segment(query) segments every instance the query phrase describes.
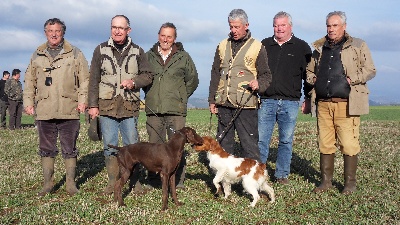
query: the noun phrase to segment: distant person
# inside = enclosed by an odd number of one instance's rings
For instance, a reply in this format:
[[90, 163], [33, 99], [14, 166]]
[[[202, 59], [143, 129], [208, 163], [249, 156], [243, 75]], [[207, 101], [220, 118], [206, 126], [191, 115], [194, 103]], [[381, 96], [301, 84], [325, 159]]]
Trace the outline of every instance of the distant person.
[[10, 76], [10, 73], [7, 71], [3, 71], [3, 76], [1, 80], [0, 81], [0, 129], [6, 129], [6, 112], [8, 108], [9, 102], [8, 104], [8, 99], [7, 95], [4, 90], [5, 86], [6, 83]]
[[58, 139], [61, 146], [61, 152], [65, 163], [66, 175], [66, 190], [71, 196], [78, 192], [75, 181], [77, 156], [79, 152], [76, 146], [80, 128], [80, 114], [85, 112], [87, 104], [87, 89], [89, 77], [89, 70], [87, 61], [81, 51], [76, 47], [70, 44], [64, 37], [66, 30], [66, 26], [64, 22], [57, 18], [47, 19], [44, 25], [44, 33], [47, 39], [47, 42], [39, 46], [33, 54], [29, 65], [25, 74], [24, 97], [24, 103], [25, 111], [30, 115], [35, 115], [36, 122], [39, 138], [39, 154], [41, 158], [44, 180], [44, 184], [42, 189], [38, 195], [43, 196], [51, 192], [54, 184], [54, 168], [55, 158], [59, 152], [57, 145]]
[[[271, 73], [268, 66], [268, 62], [267, 53], [264, 46], [258, 41], [251, 37], [247, 15], [245, 11], [241, 9], [234, 9], [229, 13], [228, 22], [230, 29], [229, 37], [220, 42], [216, 50], [212, 67], [208, 101], [209, 101], [210, 112], [218, 115], [218, 129], [217, 138], [224, 149], [230, 154], [234, 154], [235, 140], [235, 131], [237, 132], [243, 151], [241, 157], [251, 158], [260, 161], [260, 155], [258, 147], [258, 98], [257, 93], [264, 93], [270, 84], [271, 80]], [[240, 108], [244, 109], [239, 112]], [[232, 124], [231, 128], [228, 124]], [[234, 116], [238, 113], [237, 117]]]
[[358, 158], [360, 151], [359, 137], [360, 115], [369, 113], [368, 89], [366, 83], [376, 76], [376, 70], [372, 60], [370, 51], [366, 43], [361, 39], [350, 36], [346, 31], [346, 16], [344, 12], [340, 11], [335, 11], [328, 14], [326, 18], [327, 35], [313, 43], [314, 50], [311, 61], [307, 68], [307, 81], [314, 86], [317, 105], [318, 140], [320, 155], [320, 166], [322, 182], [318, 187], [313, 190], [315, 193], [323, 192], [331, 188], [334, 169], [334, 163], [335, 153], [338, 146], [344, 158], [344, 188], [341, 193], [347, 195], [356, 191], [356, 174]]
[[[293, 139], [299, 107], [299, 103], [301, 96], [301, 92], [303, 80], [306, 80], [306, 69], [311, 57], [311, 49], [306, 42], [293, 35], [292, 28], [292, 18], [289, 13], [280, 11], [273, 17], [273, 24], [274, 36], [263, 39], [261, 43], [265, 46], [268, 56], [268, 62], [272, 75], [272, 81], [270, 85], [264, 93], [260, 93], [261, 105], [258, 114], [259, 146], [261, 158], [261, 162], [266, 163], [269, 155], [269, 147], [275, 124], [278, 125], [279, 140], [277, 154], [275, 177], [277, 182], [283, 184], [288, 184], [292, 154]], [[308, 90], [303, 93], [308, 95]]]
[[12, 130], [17, 129], [21, 129], [21, 122], [23, 107], [23, 95], [22, 84], [20, 81], [20, 75], [21, 71], [18, 69], [14, 69], [12, 72], [12, 77], [6, 82], [5, 87], [5, 92], [8, 98], [9, 108], [8, 106], [9, 114], [9, 129]]
[[[140, 89], [150, 84], [153, 78], [153, 74], [144, 52], [142, 48], [135, 44], [128, 35], [131, 31], [130, 22], [126, 16], [122, 15], [117, 15], [112, 18], [110, 27], [111, 37], [106, 41], [97, 46], [94, 50], [90, 68], [89, 95], [89, 114], [92, 119], [99, 116], [101, 130], [104, 147], [105, 163], [108, 175], [108, 183], [103, 193], [107, 195], [113, 193], [115, 183], [119, 177], [119, 168], [117, 158], [118, 150], [108, 147], [108, 143], [117, 147], [119, 140], [119, 133], [122, 135], [122, 141], [124, 146], [138, 142], [138, 134], [137, 125], [139, 113], [140, 101]], [[135, 185], [135, 189], [139, 192], [142, 187], [138, 180]]]
[[[145, 109], [147, 117], [146, 127], [150, 143], [162, 143], [166, 142], [166, 135], [168, 135], [168, 139], [172, 136], [174, 132], [184, 127], [186, 120], [188, 99], [196, 89], [199, 83], [198, 74], [194, 63], [188, 52], [184, 50], [182, 43], [176, 42], [177, 34], [177, 30], [174, 24], [168, 22], [161, 25], [158, 34], [158, 40], [146, 54], [150, 64], [154, 72], [154, 78], [152, 84], [144, 88], [146, 105]], [[185, 155], [183, 154], [177, 173], [178, 188], [184, 188], [184, 183], [186, 167], [186, 162]], [[159, 180], [159, 176], [154, 173], [149, 173], [148, 180]]]

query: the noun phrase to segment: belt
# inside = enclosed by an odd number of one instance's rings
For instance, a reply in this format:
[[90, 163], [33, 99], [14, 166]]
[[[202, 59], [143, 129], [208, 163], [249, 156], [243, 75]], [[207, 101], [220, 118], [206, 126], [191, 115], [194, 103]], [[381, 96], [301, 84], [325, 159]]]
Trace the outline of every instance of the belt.
[[319, 99], [319, 101], [328, 102], [347, 102], [348, 100], [349, 99], [345, 98], [331, 97], [333, 98], [329, 98]]

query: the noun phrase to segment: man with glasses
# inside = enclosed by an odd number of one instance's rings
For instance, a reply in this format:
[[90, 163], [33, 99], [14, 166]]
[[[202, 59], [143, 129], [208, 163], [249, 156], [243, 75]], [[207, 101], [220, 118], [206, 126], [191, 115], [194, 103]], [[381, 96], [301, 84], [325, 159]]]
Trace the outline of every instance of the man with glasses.
[[75, 182], [75, 173], [78, 151], [76, 144], [80, 128], [80, 113], [85, 112], [87, 103], [87, 88], [89, 77], [88, 63], [81, 51], [64, 39], [66, 28], [65, 23], [57, 18], [53, 18], [46, 21], [44, 25], [44, 33], [47, 38], [47, 42], [38, 47], [33, 54], [28, 67], [25, 73], [25, 81], [23, 97], [23, 103], [26, 113], [30, 115], [36, 114], [36, 122], [39, 138], [39, 154], [41, 157], [44, 179], [44, 184], [43, 189], [39, 192], [39, 196], [43, 196], [52, 191], [54, 178], [54, 166], [55, 158], [59, 151], [57, 147], [57, 138], [59, 137], [62, 152], [62, 156], [65, 160], [66, 174], [66, 189], [69, 194], [73, 195], [78, 192]]
[[[92, 59], [90, 69], [89, 89], [88, 100], [89, 114], [92, 119], [99, 116], [101, 130], [104, 147], [105, 162], [108, 175], [108, 184], [104, 190], [104, 194], [109, 194], [113, 193], [114, 185], [119, 176], [119, 171], [118, 162], [116, 157], [118, 150], [108, 147], [108, 144], [117, 146], [120, 132], [124, 146], [138, 142], [138, 138], [137, 123], [139, 114], [140, 100], [140, 89], [150, 84], [153, 78], [153, 74], [144, 52], [142, 48], [132, 42], [132, 40], [128, 35], [131, 31], [129, 19], [123, 15], [115, 15], [111, 21], [111, 36], [108, 41], [102, 43], [95, 48]], [[142, 188], [138, 180], [135, 186], [135, 190], [138, 191]]]

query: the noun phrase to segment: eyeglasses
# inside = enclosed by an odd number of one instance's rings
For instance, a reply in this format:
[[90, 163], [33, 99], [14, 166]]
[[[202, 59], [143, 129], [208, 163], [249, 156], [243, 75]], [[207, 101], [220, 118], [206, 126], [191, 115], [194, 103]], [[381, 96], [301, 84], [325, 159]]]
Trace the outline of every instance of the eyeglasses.
[[123, 31], [123, 30], [127, 30], [130, 28], [128, 27], [125, 28], [123, 27], [111, 26], [112, 30]]

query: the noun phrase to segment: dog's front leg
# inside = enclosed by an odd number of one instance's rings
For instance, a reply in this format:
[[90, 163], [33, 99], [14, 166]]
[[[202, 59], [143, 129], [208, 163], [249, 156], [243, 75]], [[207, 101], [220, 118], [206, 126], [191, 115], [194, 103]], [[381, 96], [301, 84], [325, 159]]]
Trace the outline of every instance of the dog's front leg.
[[173, 199], [176, 205], [179, 206], [183, 204], [184, 203], [179, 202], [177, 198], [176, 188], [175, 184], [176, 176], [175, 176], [176, 174], [175, 173], [171, 175], [169, 181], [170, 188], [172, 196]]
[[125, 206], [125, 204], [122, 197], [122, 189], [129, 177], [131, 173], [130, 170], [128, 170], [120, 164], [120, 180], [119, 178], [114, 186], [114, 200], [118, 202], [118, 206]]
[[223, 180], [225, 173], [224, 171], [217, 171], [217, 172], [213, 180], [213, 183], [216, 189], [216, 193], [214, 194], [218, 194], [222, 193], [221, 187], [219, 183]]
[[125, 204], [122, 197], [122, 186], [124, 185], [121, 185], [121, 178], [118, 180], [117, 181], [114, 186], [114, 199], [117, 203], [118, 201], [118, 206], [125, 206]]
[[168, 207], [168, 179], [169, 181], [168, 175], [162, 172], [161, 171], [160, 175], [162, 182], [162, 209], [160, 210], [165, 211]]

